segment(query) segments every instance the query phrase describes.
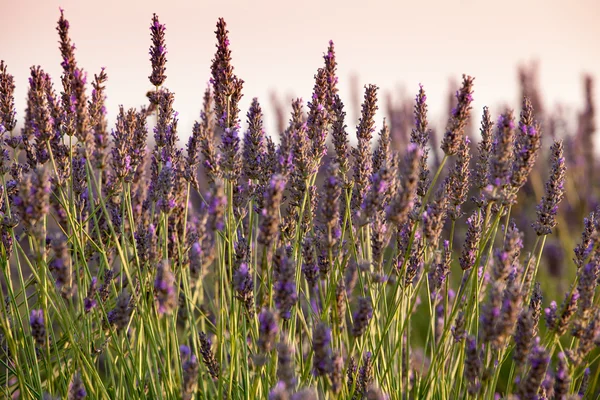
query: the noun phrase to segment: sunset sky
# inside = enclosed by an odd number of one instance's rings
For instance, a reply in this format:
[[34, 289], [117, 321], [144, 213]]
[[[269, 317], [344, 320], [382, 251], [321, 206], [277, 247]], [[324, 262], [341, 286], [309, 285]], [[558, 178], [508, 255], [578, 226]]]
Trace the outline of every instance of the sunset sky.
[[[201, 96], [210, 76], [210, 65], [215, 49], [214, 29], [217, 18], [224, 17], [228, 25], [235, 73], [245, 81], [241, 107], [244, 117], [252, 97], [258, 97], [267, 115], [269, 133], [275, 128], [268, 94], [274, 89], [283, 98], [297, 96], [309, 99], [315, 71], [322, 65], [322, 56], [330, 39], [336, 43], [341, 98], [350, 101], [350, 75], [357, 74], [360, 84], [373, 83], [388, 91], [414, 97], [421, 82], [427, 91], [432, 121], [439, 123], [446, 108], [446, 96], [450, 78], [459, 82], [462, 72], [475, 76], [474, 110], [479, 115], [484, 104], [490, 106], [495, 116], [500, 104], [518, 105], [517, 64], [536, 59], [540, 60], [540, 77], [546, 108], [550, 109], [560, 101], [574, 109], [582, 105], [582, 73], [588, 72], [600, 78], [600, 8], [598, 0], [557, 1], [553, 0], [489, 1], [480, 0], [432, 1], [272, 1], [131, 1], [107, 0], [100, 2], [82, 1], [0, 0], [0, 58], [5, 60], [11, 73], [15, 75], [18, 118], [23, 118], [29, 66], [38, 64], [51, 74], [58, 90], [60, 85], [60, 58], [55, 27], [61, 6], [71, 24], [71, 37], [77, 47], [76, 57], [91, 79], [102, 67], [106, 67], [109, 117], [112, 123], [119, 103], [129, 108], [145, 102], [144, 94], [151, 86], [147, 78], [151, 71], [148, 53], [152, 12], [156, 12], [167, 28], [167, 87], [176, 94], [175, 107], [180, 117], [180, 137], [187, 138], [201, 106]], [[595, 84], [596, 99], [600, 102], [600, 84]]]

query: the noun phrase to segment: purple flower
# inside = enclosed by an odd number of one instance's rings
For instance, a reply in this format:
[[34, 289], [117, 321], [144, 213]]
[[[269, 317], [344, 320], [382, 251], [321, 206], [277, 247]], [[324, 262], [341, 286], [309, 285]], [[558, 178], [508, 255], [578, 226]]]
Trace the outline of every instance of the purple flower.
[[374, 130], [374, 120], [375, 114], [378, 108], [377, 103], [377, 93], [378, 87], [374, 85], [367, 85], [365, 89], [364, 101], [362, 105], [362, 111], [357, 130], [357, 138], [358, 140], [357, 147], [353, 149], [354, 165], [354, 187], [352, 197], [352, 208], [355, 212], [359, 210], [368, 192], [372, 168], [371, 147], [371, 140]]
[[274, 274], [275, 282], [273, 287], [275, 304], [281, 318], [285, 320], [289, 319], [291, 315], [291, 309], [296, 304], [298, 297], [295, 280], [295, 264], [294, 260], [290, 259], [286, 253], [287, 251], [284, 247], [280, 247], [274, 259]]
[[160, 24], [158, 16], [153, 14], [152, 22], [150, 27], [152, 42], [149, 53], [152, 66], [152, 73], [149, 77], [150, 82], [157, 87], [162, 85], [166, 78], [165, 72], [166, 70], [166, 61], [167, 63], [166, 54], [165, 33], [166, 29], [164, 24]]
[[175, 284], [175, 278], [169, 267], [169, 263], [167, 260], [163, 260], [158, 266], [154, 283], [155, 294], [158, 305], [158, 314], [170, 314], [177, 305], [177, 298]]
[[312, 346], [314, 354], [313, 359], [313, 372], [315, 376], [326, 376], [331, 373], [333, 364], [332, 361], [331, 340], [332, 342], [331, 330], [325, 323], [321, 322], [314, 328], [313, 335]]
[[445, 134], [442, 142], [441, 147], [445, 154], [449, 156], [457, 154], [469, 117], [471, 107], [470, 105], [473, 99], [472, 94], [473, 93], [472, 88], [474, 79], [471, 76], [463, 75], [463, 84], [460, 90], [456, 92], [457, 104], [456, 108], [453, 109], [447, 125]]
[[[0, 126], [4, 131], [12, 132], [16, 125], [16, 120], [15, 118], [16, 114], [14, 102], [14, 89], [15, 91], [14, 77], [7, 72], [7, 67], [3, 60], [0, 63]], [[2, 134], [5, 132], [0, 132], [0, 142], [1, 144]]]
[[373, 315], [373, 310], [372, 306], [371, 299], [367, 297], [360, 297], [358, 300], [358, 308], [354, 316], [354, 323], [352, 328], [352, 332], [353, 336], [358, 337], [363, 335], [367, 331], [369, 323]]
[[259, 326], [259, 336], [257, 344], [260, 351], [264, 353], [270, 352], [274, 346], [277, 336], [279, 332], [278, 323], [276, 314], [267, 309], [263, 309], [258, 316]]
[[563, 154], [563, 145], [562, 140], [554, 142], [551, 148], [551, 162], [552, 168], [550, 176], [547, 181], [545, 194], [537, 208], [537, 221], [532, 225], [538, 236], [546, 235], [550, 234], [557, 223], [556, 218], [558, 210], [558, 206], [564, 196], [564, 188], [566, 168], [565, 161]]
[[82, 400], [86, 398], [87, 394], [83, 382], [79, 373], [76, 373], [73, 377], [71, 382], [69, 385], [69, 389], [67, 399], [70, 400]]
[[459, 260], [462, 270], [465, 271], [475, 266], [479, 245], [481, 238], [482, 223], [483, 223], [481, 215], [476, 210], [467, 220], [467, 226], [468, 224], [467, 232], [461, 256]]
[[33, 309], [30, 314], [30, 322], [31, 334], [38, 346], [44, 346], [46, 343], [46, 331], [44, 315], [43, 310], [39, 309]]

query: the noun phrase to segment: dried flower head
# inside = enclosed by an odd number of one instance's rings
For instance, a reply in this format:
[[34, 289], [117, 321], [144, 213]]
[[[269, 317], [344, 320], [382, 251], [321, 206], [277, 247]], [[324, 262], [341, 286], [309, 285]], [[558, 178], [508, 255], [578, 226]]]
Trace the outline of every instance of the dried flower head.
[[556, 224], [556, 215], [558, 211], [558, 206], [564, 196], [564, 188], [566, 168], [565, 161], [563, 154], [563, 142], [560, 140], [554, 142], [551, 148], [551, 173], [546, 184], [545, 194], [537, 208], [537, 221], [532, 225], [538, 236], [547, 235], [551, 233]]
[[149, 77], [150, 82], [157, 87], [162, 85], [166, 78], [165, 72], [167, 59], [166, 58], [167, 51], [165, 41], [165, 32], [166, 30], [165, 25], [160, 23], [157, 15], [153, 14], [152, 22], [150, 27], [152, 42], [149, 53], [152, 66], [152, 73]]
[[471, 76], [463, 75], [463, 86], [456, 92], [457, 106], [453, 109], [447, 125], [445, 134], [441, 144], [441, 147], [445, 154], [449, 156], [454, 155], [458, 152], [461, 140], [464, 135], [464, 130], [468, 121], [471, 108], [470, 105], [473, 99], [472, 95], [473, 91], [472, 88], [474, 79]]

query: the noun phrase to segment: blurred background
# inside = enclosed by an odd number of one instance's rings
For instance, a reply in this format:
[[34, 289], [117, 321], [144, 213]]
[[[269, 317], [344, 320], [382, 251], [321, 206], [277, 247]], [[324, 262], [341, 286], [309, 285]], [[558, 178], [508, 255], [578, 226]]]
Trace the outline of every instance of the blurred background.
[[[462, 73], [475, 76], [474, 111], [477, 123], [483, 106], [488, 105], [495, 117], [506, 104], [518, 110], [524, 81], [538, 85], [544, 110], [551, 113], [561, 104], [563, 114], [576, 115], [584, 105], [584, 73], [600, 77], [600, 26], [597, 22], [600, 6], [597, 0], [562, 1], [550, 0], [505, 1], [501, 2], [468, 0], [446, 1], [357, 1], [351, 0], [290, 2], [286, 1], [132, 1], [106, 0], [102, 2], [75, 0], [48, 1], [32, 0], [0, 0], [0, 58], [6, 61], [9, 73], [15, 75], [18, 118], [22, 121], [30, 66], [39, 64], [52, 75], [56, 88], [60, 89], [61, 61], [55, 28], [61, 6], [71, 24], [71, 37], [77, 47], [78, 64], [86, 69], [90, 80], [105, 66], [109, 79], [107, 84], [109, 121], [113, 122], [119, 105], [136, 107], [146, 103], [145, 92], [152, 88], [147, 78], [151, 71], [148, 53], [152, 12], [156, 12], [167, 28], [167, 87], [176, 94], [175, 109], [179, 111], [181, 140], [187, 139], [201, 106], [201, 97], [210, 76], [210, 65], [215, 49], [215, 25], [218, 17], [224, 17], [228, 25], [235, 73], [245, 81], [241, 108], [244, 118], [252, 97], [259, 97], [266, 115], [268, 134], [276, 132], [275, 103], [283, 104], [286, 121], [290, 109], [288, 100], [293, 96], [310, 99], [314, 75], [330, 40], [334, 41], [337, 55], [340, 94], [347, 105], [351, 134], [363, 84], [374, 83], [381, 88], [378, 126], [384, 116], [409, 107], [421, 82], [427, 91], [431, 122], [442, 129], [447, 117], [450, 90], [460, 83]], [[600, 98], [600, 85], [595, 85], [593, 97]], [[577, 118], [565, 118], [573, 125]]]

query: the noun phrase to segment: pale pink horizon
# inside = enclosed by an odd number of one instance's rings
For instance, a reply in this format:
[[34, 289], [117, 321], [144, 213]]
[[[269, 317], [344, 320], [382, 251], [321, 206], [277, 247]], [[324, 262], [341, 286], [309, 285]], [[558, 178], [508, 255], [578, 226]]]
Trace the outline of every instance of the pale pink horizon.
[[[148, 50], [150, 43], [149, 24], [154, 11], [167, 28], [167, 87], [176, 95], [175, 108], [179, 113], [181, 139], [187, 138], [200, 109], [203, 91], [210, 77], [210, 65], [214, 52], [216, 18], [224, 17], [228, 25], [235, 73], [245, 81], [241, 106], [243, 119], [252, 98], [258, 97], [265, 111], [270, 135], [276, 132], [269, 94], [275, 90], [281, 99], [296, 96], [310, 99], [314, 76], [330, 39], [335, 42], [342, 99], [350, 103], [350, 76], [357, 74], [360, 84], [375, 83], [381, 88], [381, 101], [387, 91], [413, 98], [421, 82], [426, 89], [433, 122], [440, 124], [445, 111], [450, 78], [459, 81], [463, 73], [475, 76], [474, 112], [479, 114], [483, 106], [488, 105], [495, 116], [503, 103], [518, 107], [517, 64], [539, 59], [541, 87], [546, 108], [550, 110], [559, 102], [576, 111], [583, 105], [583, 72], [600, 79], [600, 47], [595, 41], [600, 37], [599, 4], [595, 1], [509, 1], [497, 2], [477, 0], [404, 2], [400, 1], [253, 1], [188, 2], [180, 1], [128, 1], [106, 0], [102, 2], [63, 0], [59, 2], [28, 0], [13, 1], [3, 0], [0, 18], [0, 56], [16, 79], [16, 99], [18, 118], [22, 122], [30, 65], [40, 65], [53, 77], [56, 88], [60, 87], [60, 56], [55, 28], [61, 6], [71, 25], [70, 35], [75, 44], [78, 63], [88, 72], [88, 81], [105, 66], [109, 78], [107, 85], [109, 117], [112, 123], [119, 106], [136, 107], [145, 103], [145, 92], [150, 89]], [[386, 104], [382, 100], [378, 122], [380, 126]], [[595, 98], [600, 102], [600, 84], [595, 84]]]

